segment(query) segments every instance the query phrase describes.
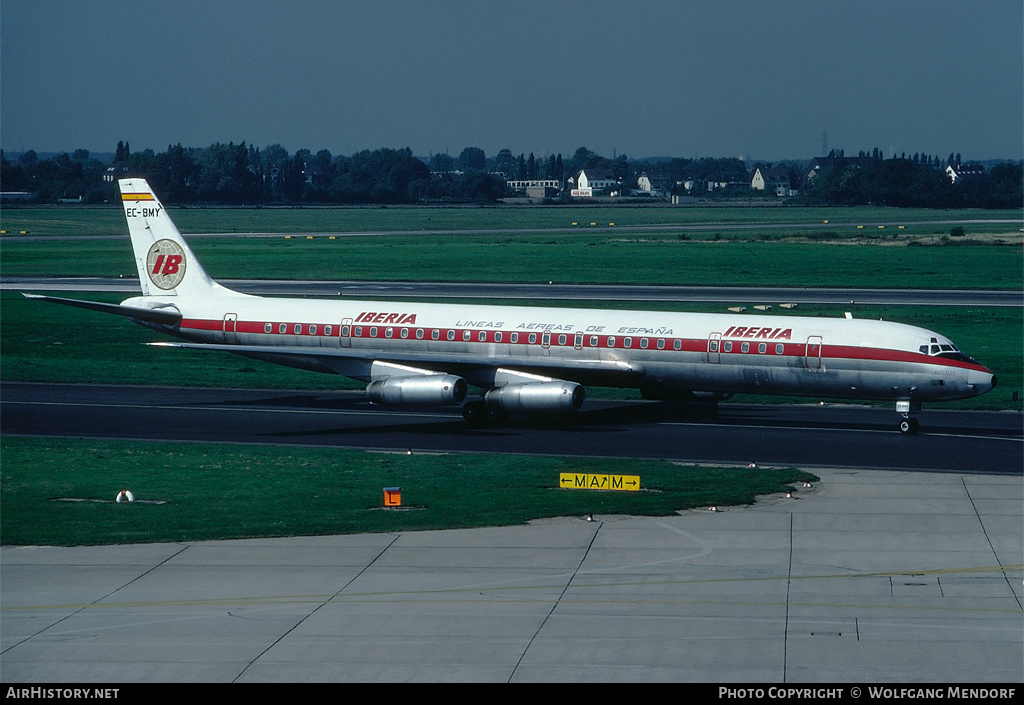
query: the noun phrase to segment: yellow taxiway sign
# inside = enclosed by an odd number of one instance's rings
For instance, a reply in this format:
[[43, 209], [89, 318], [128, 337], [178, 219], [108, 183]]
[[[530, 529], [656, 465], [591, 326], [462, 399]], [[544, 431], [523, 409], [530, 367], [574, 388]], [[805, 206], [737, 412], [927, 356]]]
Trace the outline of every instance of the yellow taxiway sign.
[[640, 477], [632, 475], [615, 475], [580, 473], [560, 473], [559, 484], [560, 488], [583, 489], [627, 491], [640, 491]]

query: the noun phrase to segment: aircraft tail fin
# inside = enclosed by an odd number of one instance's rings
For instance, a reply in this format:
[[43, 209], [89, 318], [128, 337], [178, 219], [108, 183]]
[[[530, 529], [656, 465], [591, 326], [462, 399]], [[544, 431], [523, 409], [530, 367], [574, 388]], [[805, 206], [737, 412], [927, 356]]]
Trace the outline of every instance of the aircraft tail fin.
[[127, 221], [143, 296], [196, 296], [218, 289], [226, 291], [210, 279], [145, 179], [131, 178], [118, 180], [122, 203]]

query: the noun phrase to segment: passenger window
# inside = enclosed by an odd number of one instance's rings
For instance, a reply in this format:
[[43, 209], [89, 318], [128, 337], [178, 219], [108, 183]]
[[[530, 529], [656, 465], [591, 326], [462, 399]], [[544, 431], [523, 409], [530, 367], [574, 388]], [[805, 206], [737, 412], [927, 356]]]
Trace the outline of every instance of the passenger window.
[[283, 323], [279, 325], [279, 333], [284, 335], [287, 331], [287, 324]]
[[784, 345], [780, 343], [776, 345], [775, 349], [775, 353], [778, 355], [782, 355], [784, 352]]
[[762, 354], [766, 353], [767, 347], [766, 343], [760, 343], [758, 346], [758, 354]]
[[[330, 325], [325, 325], [324, 330], [324, 335], [329, 336], [332, 334], [332, 326]], [[347, 333], [344, 334], [347, 336]]]
[[673, 349], [677, 351], [681, 350], [682, 345], [681, 340], [677, 339], [673, 341]]
[[272, 324], [270, 323], [266, 323], [265, 326], [265, 333], [272, 333]]
[[312, 335], [316, 335], [317, 327], [316, 325], [310, 325], [309, 330], [309, 334]]

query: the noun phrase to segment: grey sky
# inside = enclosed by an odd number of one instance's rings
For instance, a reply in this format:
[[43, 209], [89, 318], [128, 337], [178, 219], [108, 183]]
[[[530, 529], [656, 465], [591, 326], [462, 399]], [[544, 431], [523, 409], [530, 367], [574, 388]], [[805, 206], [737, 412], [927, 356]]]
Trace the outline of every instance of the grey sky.
[[630, 2], [620, 0], [487, 2], [483, 0], [377, 1], [163, 0], [2, 0], [0, 7], [0, 146], [9, 151], [113, 150], [118, 140], [129, 140], [133, 151], [234, 141], [344, 154], [381, 147], [410, 147], [417, 156], [479, 146], [490, 156], [506, 147], [518, 153], [571, 155], [580, 145], [606, 156], [739, 156], [751, 159], [809, 158], [820, 154], [824, 131], [831, 149], [963, 155], [965, 159], [1024, 158], [1024, 4], [1021, 0], [771, 1], [766, 0]]

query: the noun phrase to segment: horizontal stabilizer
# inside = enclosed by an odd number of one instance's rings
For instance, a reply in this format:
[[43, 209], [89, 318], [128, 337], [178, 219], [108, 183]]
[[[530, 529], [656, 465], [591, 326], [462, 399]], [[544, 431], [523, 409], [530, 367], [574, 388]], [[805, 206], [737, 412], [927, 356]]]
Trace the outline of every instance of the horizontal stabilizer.
[[149, 309], [91, 301], [62, 298], [26, 293], [22, 294], [27, 298], [47, 301], [60, 304], [102, 312], [120, 315], [137, 320], [172, 326], [179, 324], [183, 317], [175, 308]]

